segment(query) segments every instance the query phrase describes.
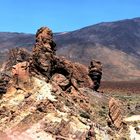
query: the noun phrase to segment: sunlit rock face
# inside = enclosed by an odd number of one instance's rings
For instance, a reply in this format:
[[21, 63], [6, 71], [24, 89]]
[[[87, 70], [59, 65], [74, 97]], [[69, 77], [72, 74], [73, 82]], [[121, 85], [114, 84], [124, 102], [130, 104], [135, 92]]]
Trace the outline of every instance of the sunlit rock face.
[[118, 130], [119, 129], [122, 127], [123, 119], [121, 110], [120, 105], [120, 103], [116, 100], [113, 98], [111, 98], [109, 102], [109, 114], [111, 121], [115, 126]]
[[50, 75], [53, 61], [55, 52], [55, 46], [56, 46], [53, 40], [53, 36], [52, 32], [49, 28], [45, 27], [43, 27], [39, 29], [36, 34], [36, 42], [33, 48], [32, 61], [32, 67], [35, 67], [35, 69], [38, 69], [36, 70], [45, 76], [48, 77], [49, 80], [50, 76]]
[[84, 86], [89, 87], [92, 85], [92, 82], [88, 74], [87, 68], [83, 65], [78, 63], [73, 63], [65, 58], [63, 57], [57, 57], [55, 54], [55, 47], [56, 45], [54, 41], [53, 40], [53, 36], [52, 32], [49, 28], [45, 27], [43, 27], [39, 29], [36, 34], [36, 42], [33, 49], [32, 60], [30, 70], [31, 68], [31, 72], [35, 72], [36, 74], [40, 73], [38, 74], [45, 76], [45, 78], [49, 81], [54, 74], [56, 73], [64, 75], [69, 80], [71, 84], [75, 85], [76, 87], [80, 87]]
[[37, 31], [36, 38], [36, 42], [33, 49], [33, 52], [30, 57], [29, 61], [21, 61], [13, 65], [12, 64], [11, 77], [7, 85], [7, 90], [0, 101], [0, 137], [3, 140], [69, 140], [110, 140], [115, 137], [116, 139], [115, 131], [108, 126], [106, 121], [108, 117], [109, 111], [105, 112], [105, 108], [107, 111], [109, 97], [102, 94], [94, 91], [90, 88], [93, 83], [91, 79], [88, 75], [88, 69], [84, 66], [78, 63], [73, 63], [62, 57], [57, 57], [55, 54], [55, 43], [53, 42], [53, 38], [52, 31], [46, 27], [42, 27]]

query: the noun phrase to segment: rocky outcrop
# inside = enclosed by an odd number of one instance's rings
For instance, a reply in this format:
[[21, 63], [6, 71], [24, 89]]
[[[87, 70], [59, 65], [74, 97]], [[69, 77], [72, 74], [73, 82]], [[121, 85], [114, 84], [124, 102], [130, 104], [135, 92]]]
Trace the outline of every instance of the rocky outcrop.
[[97, 91], [100, 86], [100, 82], [102, 77], [102, 63], [100, 61], [96, 60], [92, 60], [89, 67], [89, 75], [91, 78], [93, 82], [93, 88], [92, 86], [93, 90]]
[[52, 68], [52, 76], [55, 73], [59, 73], [64, 75], [69, 80], [70, 84], [72, 84], [75, 88], [86, 87], [91, 87], [92, 83], [93, 83], [89, 76], [88, 77], [88, 72], [87, 68], [83, 65], [79, 63], [72, 63], [72, 62], [68, 60], [63, 57], [55, 57], [54, 62], [54, 64]]
[[[69, 86], [67, 85], [67, 89], [70, 86], [73, 85], [75, 88], [84, 87], [82, 86], [89, 87], [92, 85], [92, 82], [88, 75], [88, 72], [85, 66], [81, 64], [77, 63], [73, 63], [70, 61], [62, 57], [57, 57], [55, 54], [55, 44], [53, 40], [53, 35], [51, 30], [46, 27], [42, 27], [37, 31], [36, 38], [36, 43], [33, 49], [32, 62], [31, 61], [30, 71], [35, 73], [38, 74], [45, 76], [45, 79], [46, 77], [48, 82], [55, 73], [61, 74], [66, 77], [69, 81]], [[65, 88], [66, 90], [66, 87]]]
[[31, 71], [35, 71], [36, 73], [39, 72], [39, 74], [43, 74], [42, 75], [46, 76], [46, 78], [50, 79], [50, 75], [53, 61], [55, 52], [55, 44], [53, 40], [53, 36], [52, 32], [49, 28], [45, 27], [43, 27], [39, 29], [36, 34], [36, 42], [34, 48], [33, 47], [32, 62]]
[[8, 60], [2, 65], [1, 72], [5, 72], [10, 70], [13, 68], [11, 67], [17, 64], [17, 63], [26, 61], [29, 62], [30, 60], [31, 55], [29, 51], [24, 48], [14, 48], [10, 50], [9, 51], [8, 56]]
[[[102, 111], [104, 103], [98, 103], [102, 107], [98, 107], [98, 110], [94, 109], [96, 103], [101, 101], [102, 99], [106, 99], [99, 93], [94, 92], [89, 88], [92, 84], [92, 81], [88, 75], [88, 71], [86, 67], [78, 63], [73, 63], [63, 58], [55, 56], [55, 43], [53, 42], [52, 33], [50, 29], [43, 27], [38, 30], [36, 36], [36, 43], [33, 49], [33, 53], [29, 60], [30, 61], [19, 62], [12, 66], [12, 76], [8, 84], [8, 88], [6, 94], [4, 94], [0, 103], [0, 132], [2, 132], [4, 137], [14, 140], [26, 139], [27, 140], [43, 140], [47, 138], [47, 140], [84, 140], [88, 139], [91, 140], [100, 139], [102, 140], [110, 137], [107, 133], [106, 129], [99, 124], [97, 120], [96, 115], [101, 116]], [[90, 96], [86, 96], [88, 95], [90, 89], [91, 94]]]
[[109, 101], [109, 116], [111, 121], [116, 128], [119, 129], [122, 127], [123, 122], [122, 111], [119, 105], [120, 103], [116, 100], [113, 98], [112, 97]]
[[[69, 81], [61, 74], [57, 74], [53, 76], [52, 81], [59, 87], [58, 91], [54, 91], [54, 84], [46, 83], [45, 79], [40, 79], [32, 76], [30, 80], [31, 86], [30, 88], [24, 87], [17, 88], [13, 86], [9, 87], [7, 93], [3, 97], [3, 102], [0, 103], [0, 130], [7, 135], [4, 137], [11, 137], [7, 140], [14, 140], [25, 139], [36, 140], [40, 139], [43, 140], [46, 138], [52, 140], [61, 139], [68, 140], [66, 139], [73, 140], [83, 140], [88, 139], [93, 140], [96, 138], [96, 134], [99, 130], [94, 129], [98, 126], [94, 123], [91, 118], [91, 114], [93, 113], [93, 109], [89, 102], [89, 98], [82, 91], [78, 91], [73, 88], [69, 91], [63, 91], [63, 87], [67, 85]], [[105, 130], [100, 134], [98, 134], [101, 138]], [[65, 81], [63, 85], [62, 81]]]
[[11, 72], [12, 79], [11, 80], [9, 83], [10, 84], [8, 85], [13, 84], [11, 85], [17, 88], [22, 88], [26, 87], [27, 89], [27, 86], [30, 86], [30, 79], [29, 66], [29, 62], [25, 61], [24, 62], [20, 62], [13, 66]]
[[[15, 79], [16, 79], [15, 81], [17, 81], [17, 75], [19, 75], [16, 73], [20, 73], [21, 75], [21, 73], [20, 69], [21, 70], [25, 69], [26, 66], [25, 65], [25, 61], [28, 62], [30, 61], [30, 56], [31, 56], [30, 52], [23, 48], [16, 48], [9, 50], [8, 57], [7, 61], [3, 63], [1, 68], [0, 71], [0, 94], [2, 95], [7, 92], [7, 90], [8, 84], [12, 77]], [[25, 73], [22, 73], [22, 77], [21, 76], [22, 81], [26, 76]], [[22, 65], [19, 63], [23, 62], [24, 63], [21, 67], [20, 65]], [[12, 73], [11, 75], [11, 71], [12, 69]], [[28, 65], [29, 67], [29, 64]]]
[[1, 73], [0, 76], [0, 97], [5, 93], [7, 92], [7, 87], [9, 80], [10, 82], [11, 77], [8, 75], [4, 73]]

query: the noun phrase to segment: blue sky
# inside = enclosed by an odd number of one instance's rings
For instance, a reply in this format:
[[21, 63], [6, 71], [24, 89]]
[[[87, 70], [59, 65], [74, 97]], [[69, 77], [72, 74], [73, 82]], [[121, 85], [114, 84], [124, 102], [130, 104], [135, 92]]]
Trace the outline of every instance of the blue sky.
[[0, 0], [0, 31], [19, 32], [31, 33], [35, 33], [37, 29], [41, 27], [42, 26], [46, 26], [50, 27], [53, 31], [53, 32], [57, 32], [70, 31], [78, 29], [86, 26], [95, 24], [101, 22], [118, 20], [132, 18], [136, 17], [140, 17], [140, 0]]

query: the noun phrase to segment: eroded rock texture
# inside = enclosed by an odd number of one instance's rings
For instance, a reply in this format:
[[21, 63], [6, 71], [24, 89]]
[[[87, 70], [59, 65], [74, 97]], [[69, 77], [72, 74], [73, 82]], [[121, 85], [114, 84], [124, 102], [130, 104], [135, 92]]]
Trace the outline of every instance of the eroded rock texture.
[[33, 49], [32, 62], [31, 67], [31, 71], [34, 71], [37, 75], [37, 73], [45, 76], [48, 78], [48, 82], [50, 80], [52, 76], [56, 73], [61, 74], [66, 77], [69, 81], [69, 86], [72, 85], [76, 88], [86, 86], [86, 87], [90, 87], [92, 84], [92, 82], [88, 75], [88, 71], [87, 71], [86, 67], [81, 64], [77, 63], [73, 63], [70, 61], [62, 57], [57, 57], [55, 54], [55, 44], [53, 40], [53, 35], [51, 30], [46, 27], [42, 27], [37, 31], [36, 38], [36, 43]]
[[100, 61], [96, 60], [92, 60], [89, 67], [89, 75], [91, 78], [93, 82], [93, 88], [92, 86], [93, 90], [97, 91], [100, 86], [100, 84], [102, 76], [102, 63]]
[[[13, 75], [12, 73], [11, 75], [11, 69], [13, 72], [13, 68], [14, 69], [16, 64], [19, 65], [18, 63], [25, 62], [23, 61], [29, 62], [31, 56], [30, 52], [23, 48], [14, 48], [10, 50], [9, 49], [8, 57], [7, 61], [3, 63], [1, 68], [0, 71], [0, 93], [1, 95], [5, 93], [6, 93], [8, 84]], [[17, 74], [14, 74], [14, 77], [17, 77]], [[23, 73], [22, 76], [23, 74], [22, 78], [24, 78], [25, 77]], [[20, 66], [16, 66], [16, 70], [17, 68], [18, 67]], [[16, 71], [18, 71], [17, 69]]]
[[8, 71], [12, 69], [12, 65], [13, 66], [20, 62], [28, 61], [29, 63], [31, 56], [31, 55], [29, 51], [23, 48], [14, 48], [10, 50], [9, 51], [8, 55], [8, 59], [2, 66], [1, 71], [3, 72]]
[[118, 130], [119, 129], [122, 127], [123, 122], [122, 111], [120, 107], [120, 103], [116, 100], [113, 98], [111, 98], [109, 102], [109, 116], [111, 120], [111, 121], [115, 126]]
[[[33, 49], [33, 54], [29, 57], [28, 61], [26, 60], [16, 59], [16, 62], [12, 66], [11, 78], [8, 84], [8, 88], [6, 92], [3, 96], [0, 102], [0, 131], [3, 139], [12, 140], [46, 140], [91, 140], [100, 139], [102, 140], [110, 137], [106, 132], [106, 130], [99, 125], [95, 117], [98, 112], [94, 108], [96, 103], [101, 104], [101, 103], [96, 102], [101, 100], [101, 98], [105, 100], [106, 99], [89, 88], [92, 84], [92, 80], [88, 75], [88, 71], [86, 67], [78, 63], [73, 63], [63, 58], [55, 56], [55, 44], [53, 40], [53, 35], [51, 30], [46, 27], [42, 27], [37, 31], [36, 38], [36, 43]], [[91, 94], [89, 97], [89, 89]], [[112, 116], [112, 113], [109, 115]]]
[[88, 71], [86, 67], [83, 65], [79, 63], [72, 63], [71, 61], [64, 59], [66, 58], [60, 57], [55, 57], [54, 62], [54, 64], [52, 68], [52, 74], [57, 73], [63, 74], [75, 88], [86, 87], [91, 87], [92, 83], [92, 81], [88, 75]]
[[1, 73], [0, 76], [0, 98], [2, 95], [3, 94], [7, 92], [7, 87], [9, 80], [10, 82], [11, 77], [8, 75], [4, 73]]
[[49, 79], [50, 79], [50, 75], [53, 62], [55, 51], [55, 46], [56, 46], [53, 40], [53, 36], [52, 32], [49, 28], [45, 27], [43, 27], [39, 29], [36, 34], [36, 41], [35, 45], [33, 49], [32, 60], [32, 70], [33, 70], [37, 73], [38, 71], [40, 75], [41, 74], [45, 76]]

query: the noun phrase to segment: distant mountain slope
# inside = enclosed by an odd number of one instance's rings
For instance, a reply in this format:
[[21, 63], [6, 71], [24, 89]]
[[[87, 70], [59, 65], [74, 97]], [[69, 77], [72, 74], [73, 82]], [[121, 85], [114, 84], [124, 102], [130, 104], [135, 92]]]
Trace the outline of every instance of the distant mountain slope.
[[[103, 75], [104, 80], [131, 80], [140, 79], [140, 18], [133, 18], [135, 19], [130, 19], [113, 22], [107, 22], [101, 23], [83, 28], [75, 31], [70, 32], [58, 33], [54, 35], [55, 40], [57, 45], [57, 55], [62, 55], [74, 61], [78, 61], [84, 64], [89, 65], [91, 59], [98, 59], [102, 61], [104, 68], [104, 77]], [[6, 49], [14, 47], [27, 47], [30, 51], [34, 43], [34, 35], [30, 34], [16, 33], [8, 33], [0, 32], [0, 48], [2, 52]], [[4, 54], [2, 53], [1, 57]]]
[[31, 49], [31, 47], [34, 43], [35, 42], [34, 35], [32, 34], [16, 33], [15, 31], [15, 33], [5, 32], [0, 32], [0, 47], [1, 51], [11, 48], [20, 47], [28, 48]]
[[117, 49], [132, 55], [133, 54], [140, 57], [140, 18], [133, 18], [135, 19], [130, 19], [113, 22], [100, 23], [95, 25], [89, 26], [75, 31], [62, 34], [56, 36], [56, 40], [59, 46], [60, 45], [61, 47], [65, 46], [65, 47], [70, 44], [85, 45], [90, 44], [94, 46], [95, 43], [101, 44], [108, 47], [109, 48], [113, 49]]
[[83, 28], [75, 31], [56, 35], [56, 40], [58, 48], [58, 50], [57, 54], [59, 55], [63, 55], [70, 59], [75, 61], [79, 61], [87, 65], [89, 64], [90, 60], [94, 58], [102, 61], [104, 66], [104, 79], [107, 80], [129, 80], [140, 79], [140, 18], [137, 18], [133, 19], [129, 19], [120, 21], [104, 23], [101, 23]]

